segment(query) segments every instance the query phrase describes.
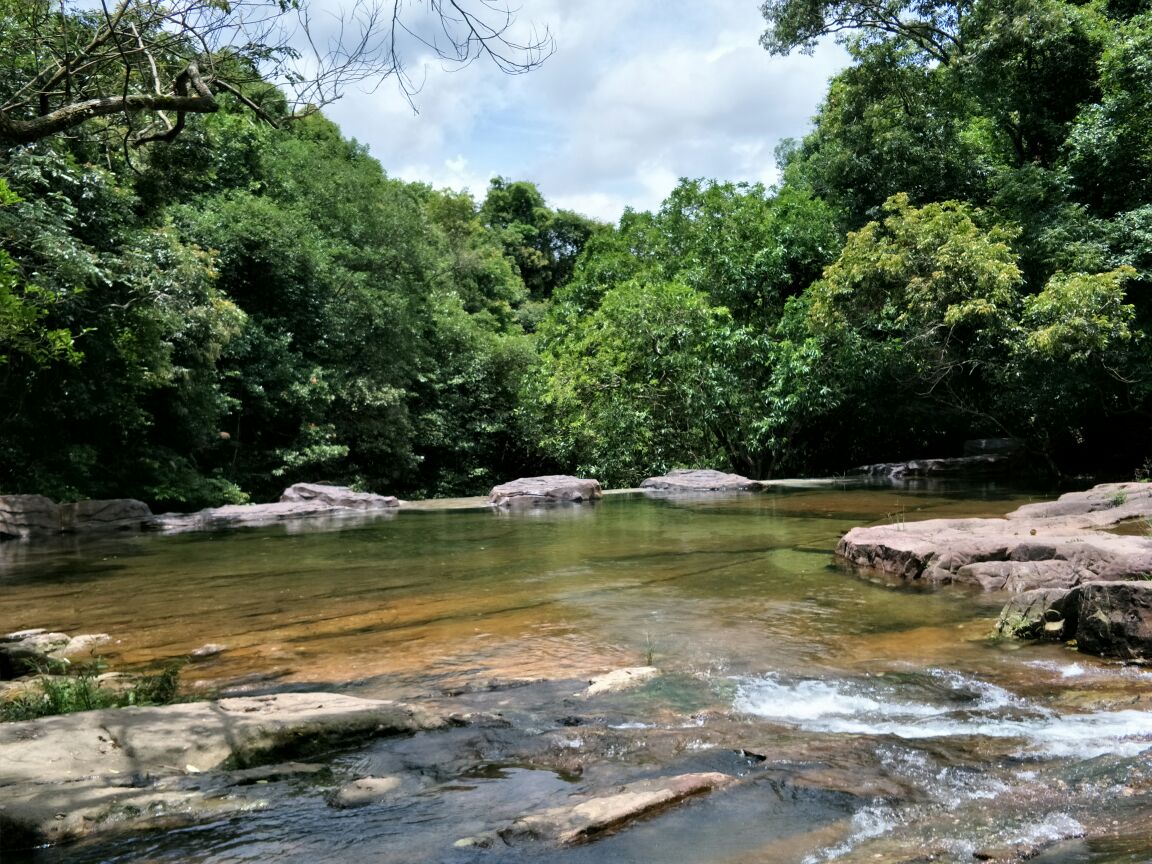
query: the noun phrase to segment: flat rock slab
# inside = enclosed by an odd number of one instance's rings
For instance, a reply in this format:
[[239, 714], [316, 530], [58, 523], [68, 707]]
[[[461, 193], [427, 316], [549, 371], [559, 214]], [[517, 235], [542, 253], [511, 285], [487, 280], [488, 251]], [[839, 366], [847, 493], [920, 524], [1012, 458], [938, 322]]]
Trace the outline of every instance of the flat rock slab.
[[590, 697], [609, 693], [626, 691], [640, 686], [646, 682], [659, 675], [659, 669], [650, 666], [617, 669], [592, 679], [587, 687], [579, 695]]
[[613, 793], [584, 799], [570, 805], [553, 808], [521, 817], [497, 833], [500, 839], [510, 844], [520, 841], [551, 841], [569, 845], [588, 840], [606, 831], [617, 828], [694, 796], [716, 790], [735, 782], [735, 777], [717, 772], [706, 772], [640, 781], [623, 786]]
[[325, 693], [297, 693], [155, 707], [101, 710], [0, 725], [0, 848], [23, 842], [54, 842], [178, 809], [192, 820], [197, 809], [211, 806], [200, 792], [206, 784], [198, 781], [194, 788], [182, 786], [186, 778], [241, 769], [368, 738], [444, 727], [447, 719], [403, 704]]
[[394, 508], [400, 506], [400, 501], [395, 497], [355, 491], [347, 487], [318, 484], [298, 483], [286, 489], [280, 497], [280, 503], [316, 502], [331, 508], [341, 508], [357, 510], [370, 510]]
[[258, 527], [321, 517], [346, 517], [376, 513], [392, 513], [402, 504], [396, 497], [357, 492], [345, 487], [300, 483], [285, 489], [279, 502], [266, 504], [230, 505], [207, 509], [191, 514], [169, 513], [154, 517], [154, 528], [167, 533], [220, 530], [237, 527]]
[[1126, 580], [1152, 573], [1152, 538], [1111, 534], [1100, 530], [1128, 520], [1152, 516], [1152, 485], [1139, 483], [1105, 484], [1086, 491], [1066, 494], [1056, 501], [1025, 505], [1001, 519], [930, 520], [851, 529], [839, 542], [836, 555], [849, 563], [903, 580], [942, 584], [957, 582], [978, 585], [990, 590], [1021, 591], [1044, 587], [1071, 588], [1085, 582]]
[[682, 493], [706, 493], [719, 492], [762, 491], [768, 484], [735, 474], [706, 469], [676, 469], [662, 476], [647, 478], [640, 484], [640, 488], [651, 491]]
[[[851, 529], [839, 542], [836, 555], [855, 567], [902, 581], [935, 584], [959, 583], [1014, 593], [1044, 591], [1052, 594], [1031, 594], [1005, 608], [1000, 627], [1024, 636], [1045, 635], [1055, 638], [1076, 638], [1081, 650], [1101, 655], [1131, 658], [1152, 656], [1152, 596], [1142, 585], [1152, 578], [1152, 537], [1111, 534], [1101, 530], [1129, 520], [1152, 517], [1152, 484], [1119, 482], [1061, 496], [1057, 501], [1024, 505], [1001, 519], [932, 520]], [[1099, 583], [1118, 583], [1129, 587], [1099, 587]], [[1094, 602], [1096, 611], [1084, 612]]]
[[573, 503], [588, 502], [599, 499], [604, 495], [598, 480], [564, 475], [549, 475], [545, 476], [518, 479], [495, 487], [489, 492], [489, 503], [500, 507], [533, 506], [563, 503]]

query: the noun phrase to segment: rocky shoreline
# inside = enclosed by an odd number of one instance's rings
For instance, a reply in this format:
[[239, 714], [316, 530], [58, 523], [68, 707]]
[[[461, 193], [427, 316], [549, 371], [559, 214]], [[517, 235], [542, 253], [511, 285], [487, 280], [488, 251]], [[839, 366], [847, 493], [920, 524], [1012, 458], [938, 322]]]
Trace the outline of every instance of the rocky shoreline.
[[840, 560], [861, 575], [909, 584], [956, 584], [1020, 595], [1009, 602], [999, 620], [1004, 635], [1072, 640], [1085, 652], [1132, 661], [1152, 659], [1152, 537], [1110, 532], [1124, 523], [1142, 523], [1152, 518], [1152, 483], [1110, 483], [1063, 495], [1056, 501], [1025, 505], [1000, 519], [930, 520], [854, 528], [840, 540], [836, 553]]

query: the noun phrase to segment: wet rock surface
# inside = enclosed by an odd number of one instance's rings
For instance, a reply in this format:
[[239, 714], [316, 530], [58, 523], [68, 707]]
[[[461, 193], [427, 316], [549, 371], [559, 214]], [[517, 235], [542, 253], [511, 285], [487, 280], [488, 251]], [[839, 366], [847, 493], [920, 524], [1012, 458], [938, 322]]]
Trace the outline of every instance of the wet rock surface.
[[[1152, 655], [1152, 617], [1142, 583], [1152, 577], [1152, 537], [1114, 534], [1103, 530], [1128, 521], [1152, 517], [1152, 486], [1145, 483], [1117, 483], [1061, 496], [1057, 501], [1024, 505], [1001, 519], [930, 520], [851, 529], [838, 543], [837, 556], [859, 570], [900, 581], [933, 584], [970, 584], [988, 590], [1022, 593], [1043, 589], [1056, 594], [1028, 595], [1023, 604], [1012, 603], [1000, 620], [1023, 615], [1031, 624], [1021, 629], [1021, 635], [1044, 634], [1043, 623], [1054, 623], [1053, 610], [1068, 626], [1046, 630], [1053, 638], [1077, 638], [1080, 649], [1096, 654], [1126, 658]], [[1098, 598], [1100, 608], [1081, 615], [1082, 598]], [[1097, 583], [1120, 583], [1127, 587], [1099, 587]], [[1094, 618], [1082, 632], [1075, 624]], [[1046, 606], [1041, 610], [1033, 608], [1037, 601]]]
[[735, 778], [719, 772], [708, 772], [637, 781], [624, 786], [613, 793], [588, 797], [573, 803], [520, 817], [509, 826], [498, 831], [497, 836], [506, 844], [528, 841], [553, 841], [566, 845], [583, 841], [607, 830], [621, 827], [632, 821], [680, 802], [690, 797], [722, 788], [734, 782]]
[[114, 827], [143, 826], [152, 818], [176, 812], [191, 821], [217, 811], [209, 789], [253, 783], [250, 768], [290, 774], [297, 770], [290, 765], [267, 769], [264, 764], [383, 736], [441, 728], [449, 723], [445, 717], [406, 705], [328, 693], [297, 693], [155, 707], [100, 710], [0, 725], [0, 848], [35, 842], [57, 842]]
[[654, 492], [679, 493], [702, 493], [752, 491], [761, 491], [769, 485], [761, 481], [752, 480], [744, 476], [707, 469], [676, 469], [662, 476], [646, 478], [639, 486], [643, 489]]
[[604, 495], [598, 480], [567, 475], [548, 475], [519, 479], [494, 487], [489, 494], [489, 503], [494, 506], [509, 508], [543, 506], [566, 503], [580, 503], [598, 500]]

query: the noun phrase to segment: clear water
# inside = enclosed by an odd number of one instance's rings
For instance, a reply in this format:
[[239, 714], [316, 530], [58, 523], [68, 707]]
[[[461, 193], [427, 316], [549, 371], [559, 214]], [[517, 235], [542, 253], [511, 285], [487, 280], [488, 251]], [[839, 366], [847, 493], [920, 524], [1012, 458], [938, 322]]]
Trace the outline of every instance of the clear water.
[[[41, 627], [114, 636], [99, 652], [116, 667], [147, 667], [213, 642], [228, 646], [221, 655], [186, 667], [187, 686], [242, 692], [336, 688], [362, 696], [412, 699], [503, 712], [515, 728], [505, 733], [464, 730], [380, 743], [335, 758], [328, 779], [269, 788], [244, 816], [195, 827], [32, 853], [34, 861], [548, 861], [696, 862], [973, 860], [973, 853], [1042, 850], [1047, 862], [1151, 861], [1152, 715], [1148, 673], [1073, 654], [1061, 647], [1002, 645], [987, 638], [1004, 597], [957, 590], [921, 591], [864, 581], [833, 566], [831, 553], [839, 536], [852, 526], [883, 520], [1002, 514], [1028, 499], [994, 487], [951, 493], [829, 487], [720, 498], [664, 499], [612, 496], [595, 506], [514, 514], [431, 508], [370, 520], [177, 537], [135, 537], [52, 548], [0, 547], [0, 630]], [[452, 843], [583, 792], [684, 770], [720, 770], [743, 777], [739, 784], [582, 847], [459, 849]], [[335, 811], [326, 798], [340, 777], [399, 771], [420, 779], [409, 795], [367, 808]], [[582, 679], [612, 668], [652, 663], [665, 674], [649, 687], [590, 708], [570, 698]]]

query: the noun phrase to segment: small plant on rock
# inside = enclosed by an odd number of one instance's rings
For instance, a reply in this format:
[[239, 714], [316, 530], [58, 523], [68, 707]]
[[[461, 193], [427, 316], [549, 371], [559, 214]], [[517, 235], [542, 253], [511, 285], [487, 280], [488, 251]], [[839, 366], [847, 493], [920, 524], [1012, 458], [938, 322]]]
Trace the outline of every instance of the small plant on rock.
[[180, 666], [172, 663], [156, 674], [140, 676], [124, 687], [111, 687], [100, 677], [107, 667], [103, 661], [98, 660], [78, 667], [66, 674], [49, 674], [45, 669], [28, 688], [0, 700], [0, 722], [32, 720], [41, 717], [107, 708], [169, 704], [177, 700]]

